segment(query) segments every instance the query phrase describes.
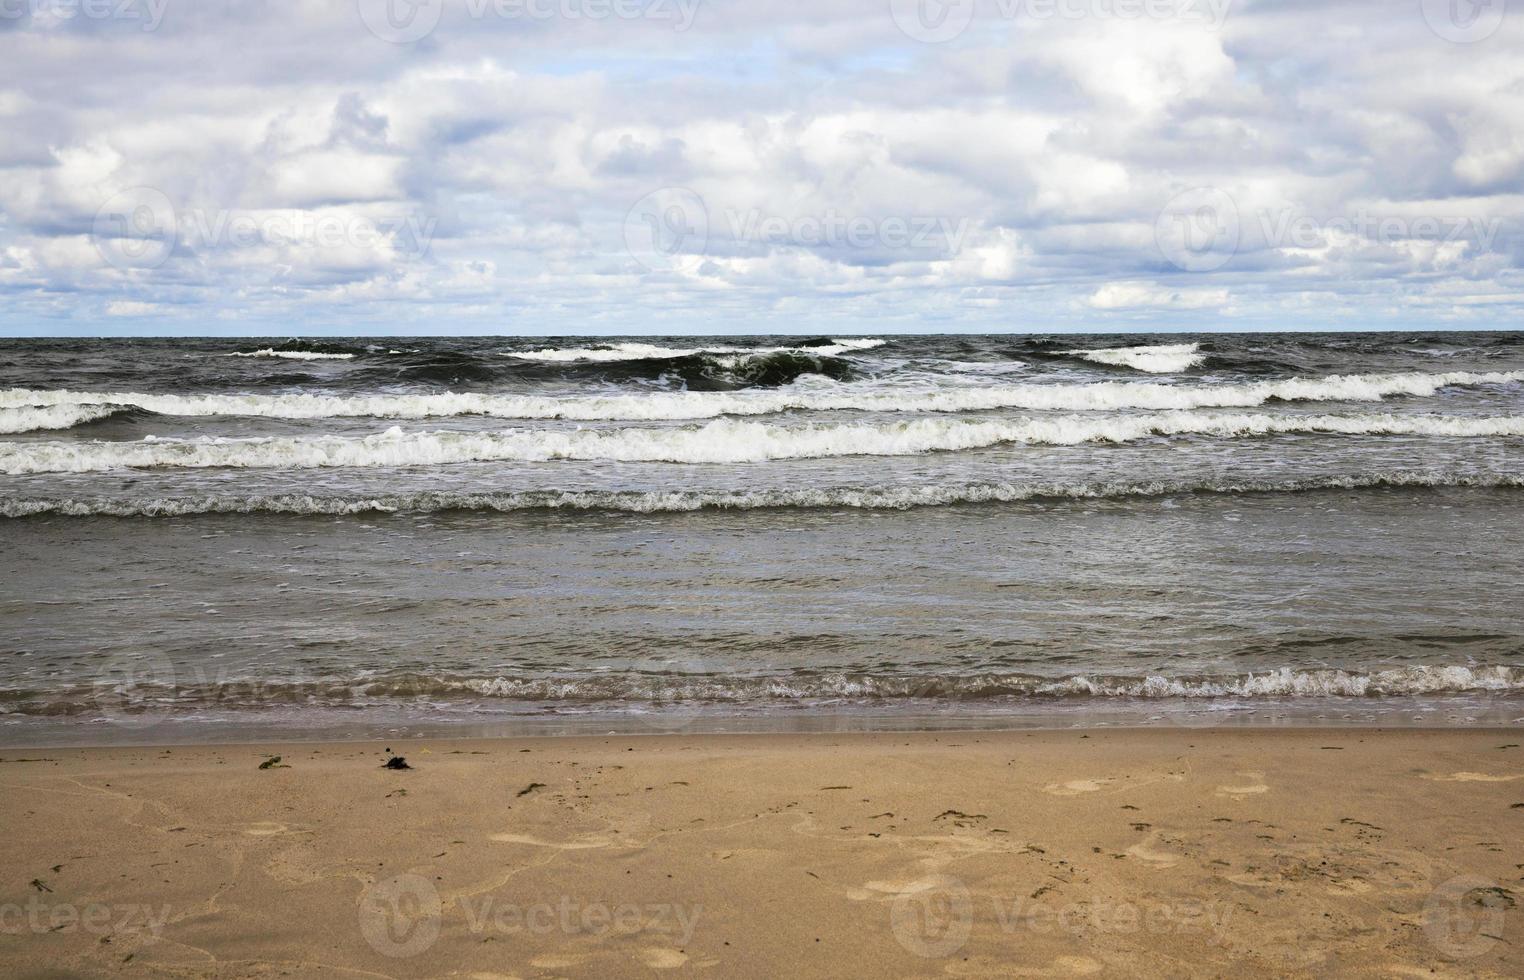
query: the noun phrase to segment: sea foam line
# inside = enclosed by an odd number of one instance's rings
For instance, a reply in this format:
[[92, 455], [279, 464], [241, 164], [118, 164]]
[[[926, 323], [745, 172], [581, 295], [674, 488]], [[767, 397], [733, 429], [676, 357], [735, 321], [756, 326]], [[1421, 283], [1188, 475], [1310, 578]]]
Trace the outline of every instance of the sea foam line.
[[[1082, 674], [1056, 677], [1006, 671], [959, 674], [904, 674], [827, 670], [801, 674], [753, 675], [699, 670], [667, 673], [625, 671], [556, 675], [503, 673], [490, 675], [403, 672], [277, 681], [251, 679], [166, 685], [162, 682], [121, 685], [111, 696], [152, 702], [163, 699], [183, 708], [211, 702], [224, 707], [260, 707], [278, 703], [359, 704], [425, 697], [556, 703], [611, 703], [637, 708], [653, 704], [702, 703], [739, 705], [821, 701], [856, 702], [915, 700], [960, 702], [1003, 699], [1113, 699], [1154, 700], [1379, 698], [1478, 693], [1509, 695], [1524, 691], [1524, 668], [1500, 665], [1411, 665], [1367, 671], [1283, 666], [1250, 673], [1194, 676]], [[88, 710], [101, 693], [96, 687], [71, 690], [27, 691], [25, 698], [0, 690], [21, 714], [70, 714]]]
[[941, 451], [967, 451], [1010, 443], [1063, 447], [1094, 442], [1121, 443], [1152, 437], [1195, 435], [1229, 438], [1299, 433], [1316, 434], [1488, 437], [1524, 435], [1524, 416], [1485, 417], [1377, 415], [1317, 416], [1167, 412], [1143, 415], [1102, 417], [1080, 415], [984, 420], [925, 418], [882, 424], [855, 423], [784, 426], [727, 419], [678, 428], [625, 428], [556, 430], [514, 429], [495, 432], [430, 431], [410, 432], [397, 427], [362, 437], [332, 436], [245, 438], [204, 437], [192, 439], [146, 437], [141, 441], [40, 442], [0, 443], [0, 473], [9, 475], [94, 472], [127, 468], [268, 468], [407, 467], [474, 462], [580, 460], [698, 464], [727, 464], [849, 456], [902, 456]]
[[990, 385], [888, 390], [824, 383], [761, 391], [723, 392], [667, 392], [594, 396], [547, 396], [474, 393], [402, 394], [342, 396], [309, 394], [161, 394], [15, 388], [0, 391], [0, 407], [106, 404], [131, 405], [166, 416], [236, 416], [306, 419], [363, 417], [417, 419], [476, 415], [512, 419], [559, 419], [583, 421], [684, 421], [719, 417], [764, 415], [796, 410], [942, 413], [1010, 409], [1067, 411], [1253, 408], [1270, 402], [1375, 401], [1394, 396], [1430, 397], [1444, 387], [1508, 384], [1524, 381], [1524, 370], [1500, 372], [1466, 372], [1347, 375], [1208, 385], [1183, 385], [1148, 382]]
[[965, 504], [992, 504], [1042, 500], [1147, 498], [1186, 494], [1285, 494], [1337, 490], [1467, 487], [1501, 489], [1524, 488], [1524, 477], [1495, 473], [1395, 472], [1354, 476], [1336, 475], [1275, 481], [1215, 479], [1197, 480], [1078, 483], [957, 483], [934, 485], [749, 490], [623, 490], [427, 491], [373, 495], [216, 494], [157, 497], [38, 498], [0, 497], [0, 519], [45, 516], [175, 517], [205, 514], [343, 515], [377, 513], [431, 513], [443, 511], [516, 511], [555, 510], [653, 514], [709, 510], [842, 509], [904, 510]]
[[[441, 681], [437, 686], [446, 691], [452, 688], [481, 696], [525, 700], [684, 700], [717, 702], [905, 699], [968, 700], [1004, 697], [1174, 699], [1309, 697], [1369, 697], [1478, 692], [1512, 692], [1524, 690], [1524, 668], [1501, 666], [1437, 666], [1417, 665], [1367, 672], [1286, 667], [1239, 675], [1194, 677], [1079, 675], [1049, 679], [1021, 673], [991, 672], [967, 675], [893, 676], [825, 672], [803, 676], [757, 677], [705, 674], [661, 675], [621, 675], [585, 678], [497, 678]], [[385, 683], [372, 686], [372, 692], [385, 691]]]
[[352, 353], [330, 353], [294, 350], [281, 350], [269, 348], [246, 352], [234, 352], [226, 356], [243, 357], [278, 358], [282, 359], [315, 361], [316, 360], [346, 360], [353, 359], [356, 355]]

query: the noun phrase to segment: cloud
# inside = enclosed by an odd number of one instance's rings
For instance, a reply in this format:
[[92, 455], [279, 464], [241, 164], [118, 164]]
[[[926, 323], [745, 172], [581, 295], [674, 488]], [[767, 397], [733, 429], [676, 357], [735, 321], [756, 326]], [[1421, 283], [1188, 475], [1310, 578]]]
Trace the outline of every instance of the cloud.
[[1091, 308], [1102, 310], [1118, 310], [1152, 308], [1162, 309], [1191, 310], [1222, 307], [1228, 304], [1231, 298], [1227, 289], [1176, 289], [1163, 288], [1152, 282], [1118, 282], [1106, 284], [1097, 289], [1086, 301]]
[[[1271, 327], [1313, 327], [1514, 326], [1520, 317], [1524, 159], [1524, 18], [1510, 13], [1491, 34], [1457, 43], [1425, 22], [1420, 4], [1231, 2], [1193, 18], [1196, 5], [977, 2], [965, 29], [939, 44], [917, 42], [882, 0], [833, 0], [781, 7], [726, 0], [502, 3], [446, 0], [437, 23], [414, 38], [380, 36], [360, 13], [385, 4], [126, 3], [102, 17], [0, 17], [0, 53], [12, 82], [0, 97], [0, 332], [91, 331], [112, 318], [236, 331], [529, 332], [716, 332]], [[171, 216], [119, 209], [146, 189], [163, 196]], [[654, 195], [683, 207], [641, 208]]]
[[105, 315], [112, 317], [142, 317], [154, 315], [163, 312], [164, 308], [157, 304], [125, 300], [114, 300], [105, 305]]

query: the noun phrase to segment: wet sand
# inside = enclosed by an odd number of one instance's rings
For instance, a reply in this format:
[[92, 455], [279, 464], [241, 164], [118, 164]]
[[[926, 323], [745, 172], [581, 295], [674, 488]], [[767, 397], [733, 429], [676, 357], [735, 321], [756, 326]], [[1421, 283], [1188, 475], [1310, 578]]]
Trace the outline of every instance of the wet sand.
[[[1521, 976], [1524, 961], [1524, 731], [1208, 730], [1178, 728], [1133, 731], [632, 737], [108, 749], [0, 750], [0, 974], [11, 976], [297, 976], [637, 977], [1222, 975]], [[389, 748], [412, 768], [385, 770]]]

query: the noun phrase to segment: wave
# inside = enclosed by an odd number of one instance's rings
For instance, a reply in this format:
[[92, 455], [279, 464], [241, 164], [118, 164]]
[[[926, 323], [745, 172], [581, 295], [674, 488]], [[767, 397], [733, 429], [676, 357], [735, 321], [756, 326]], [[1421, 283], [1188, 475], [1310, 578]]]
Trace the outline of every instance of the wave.
[[[580, 678], [494, 678], [435, 682], [441, 693], [467, 691], [481, 696], [522, 700], [684, 700], [722, 702], [797, 700], [867, 700], [892, 699], [979, 700], [1006, 697], [1201, 698], [1312, 697], [1367, 697], [1476, 692], [1524, 691], [1524, 667], [1409, 666], [1367, 673], [1332, 669], [1297, 670], [1289, 667], [1239, 675], [1199, 677], [1076, 675], [1057, 679], [1002, 671], [969, 675], [889, 676], [829, 672], [773, 677], [739, 677], [729, 674], [621, 675]], [[404, 689], [418, 686], [418, 677], [403, 682]], [[385, 684], [375, 684], [369, 693], [384, 693]]]
[[906, 456], [931, 452], [976, 450], [1004, 444], [1067, 446], [1094, 442], [1121, 443], [1152, 437], [1195, 435], [1228, 438], [1300, 433], [1309, 434], [1487, 437], [1524, 435], [1524, 416], [1482, 417], [1372, 415], [1287, 416], [1171, 412], [1125, 417], [1064, 416], [1001, 420], [919, 419], [895, 423], [782, 426], [720, 419], [698, 426], [671, 428], [406, 432], [399, 427], [364, 437], [201, 438], [186, 439], [149, 436], [139, 441], [0, 443], [0, 472], [9, 475], [94, 472], [127, 468], [262, 468], [411, 467], [473, 462], [579, 460], [700, 464], [727, 464], [850, 456]]
[[858, 375], [851, 362], [836, 356], [805, 350], [780, 350], [763, 353], [721, 357], [698, 355], [656, 362], [657, 377], [676, 377], [692, 393], [724, 391], [740, 388], [779, 388], [799, 381], [807, 375], [839, 382], [851, 381]]
[[1148, 373], [1174, 373], [1186, 370], [1202, 362], [1203, 358], [1196, 343], [1164, 345], [1151, 345], [1090, 350], [1070, 350], [1059, 352], [1064, 356], [1070, 356], [1109, 366], [1124, 367]]
[[598, 511], [639, 514], [788, 509], [856, 509], [907, 510], [929, 507], [1050, 500], [1151, 498], [1185, 494], [1285, 494], [1336, 490], [1473, 488], [1494, 489], [1524, 488], [1524, 476], [1480, 473], [1396, 472], [1355, 476], [1339, 475], [1275, 481], [1198, 480], [1078, 483], [961, 483], [934, 485], [754, 490], [675, 490], [653, 491], [548, 490], [481, 492], [430, 491], [396, 494], [340, 496], [297, 494], [244, 495], [222, 494], [151, 498], [0, 498], [0, 519], [45, 516], [175, 517], [208, 514], [348, 515], [374, 513], [430, 513], [444, 511]]
[[99, 403], [64, 403], [49, 405], [26, 405], [0, 408], [0, 434], [12, 434], [43, 430], [61, 430], [106, 419], [115, 416], [139, 413], [143, 410], [130, 405], [103, 402]]
[[764, 348], [748, 348], [729, 346], [704, 346], [689, 348], [672, 348], [637, 342], [625, 342], [574, 348], [547, 348], [530, 351], [504, 352], [505, 356], [521, 359], [553, 362], [588, 361], [596, 362], [680, 358], [704, 354], [722, 354], [748, 356], [803, 351], [822, 356], [834, 356], [883, 346], [887, 341], [875, 338], [848, 339], [832, 338], [824, 341], [807, 341], [796, 345]]
[[67, 715], [89, 713], [103, 700], [117, 710], [129, 705], [189, 708], [210, 704], [225, 708], [264, 708], [273, 704], [352, 705], [402, 700], [444, 702], [456, 699], [575, 705], [615, 705], [635, 710], [677, 704], [760, 706], [793, 703], [865, 703], [906, 700], [967, 702], [972, 701], [1120, 699], [1134, 700], [1353, 699], [1472, 694], [1510, 694], [1524, 691], [1524, 667], [1415, 665], [1371, 671], [1279, 668], [1240, 674], [1190, 676], [1079, 674], [1061, 677], [994, 671], [965, 674], [871, 674], [834, 670], [766, 675], [738, 674], [732, 671], [648, 672], [630, 671], [546, 676], [537, 674], [480, 676], [408, 672], [303, 680], [174, 681], [168, 675], [153, 682], [52, 691], [0, 690], [9, 712], [24, 715]]
[[649, 385], [653, 382], [694, 392], [724, 391], [756, 387], [780, 387], [810, 373], [841, 381], [853, 380], [858, 367], [838, 354], [854, 348], [837, 345], [789, 348], [743, 349], [727, 354], [709, 352], [723, 348], [683, 350], [633, 342], [607, 347], [518, 353], [508, 352], [412, 351], [364, 362], [344, 380], [348, 384], [424, 384], [443, 387], [467, 384], [513, 384], [543, 380]]
[[126, 404], [169, 416], [241, 416], [301, 419], [361, 417], [419, 419], [478, 415], [495, 418], [642, 421], [686, 421], [725, 416], [752, 416], [795, 411], [954, 412], [1011, 409], [1070, 411], [1115, 410], [1181, 410], [1201, 408], [1252, 408], [1272, 402], [1369, 402], [1397, 396], [1428, 397], [1447, 387], [1511, 384], [1524, 380], [1524, 370], [1501, 372], [1467, 372], [1342, 375], [1244, 383], [1186, 385], [1145, 382], [991, 385], [889, 390], [826, 385], [746, 392], [674, 392], [589, 396], [547, 396], [477, 393], [405, 394], [342, 396], [310, 394], [158, 394], [17, 388], [0, 391], [0, 408], [15, 406]]
[[266, 348], [258, 350], [245, 352], [234, 352], [228, 355], [235, 357], [250, 357], [273, 358], [314, 361], [319, 360], [348, 360], [356, 357], [355, 353], [329, 353], [314, 351]]

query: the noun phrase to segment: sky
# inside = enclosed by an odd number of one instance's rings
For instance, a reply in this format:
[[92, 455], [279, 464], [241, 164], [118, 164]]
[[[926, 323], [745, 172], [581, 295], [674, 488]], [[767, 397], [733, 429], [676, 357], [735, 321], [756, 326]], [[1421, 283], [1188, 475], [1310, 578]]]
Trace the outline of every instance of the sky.
[[1524, 0], [808, 0], [0, 0], [0, 335], [702, 334], [1520, 328], [1524, 301], [1524, 8]]

